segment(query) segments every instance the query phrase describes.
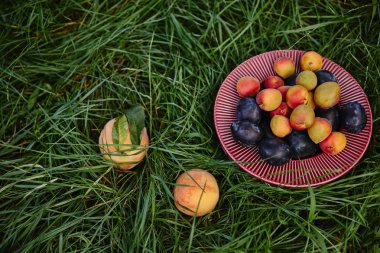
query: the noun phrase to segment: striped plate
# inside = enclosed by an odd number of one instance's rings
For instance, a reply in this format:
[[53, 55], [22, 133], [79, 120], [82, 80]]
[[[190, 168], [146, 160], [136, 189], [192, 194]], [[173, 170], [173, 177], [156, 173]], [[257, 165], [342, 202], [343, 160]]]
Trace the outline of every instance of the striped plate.
[[367, 122], [364, 130], [357, 134], [353, 134], [343, 131], [347, 138], [347, 143], [346, 147], [340, 154], [333, 156], [322, 153], [310, 158], [301, 160], [292, 160], [286, 164], [281, 166], [272, 166], [260, 159], [257, 148], [244, 147], [238, 144], [233, 138], [230, 129], [231, 123], [236, 120], [236, 108], [240, 98], [236, 91], [236, 84], [239, 78], [247, 75], [254, 76], [260, 80], [260, 82], [270, 75], [274, 75], [273, 64], [276, 59], [284, 56], [292, 58], [295, 62], [297, 67], [297, 72], [300, 71], [299, 63], [301, 56], [306, 52], [297, 50], [280, 50], [265, 53], [255, 56], [247, 60], [234, 69], [227, 77], [222, 84], [217, 94], [214, 109], [214, 119], [216, 131], [219, 139], [226, 154], [248, 173], [264, 181], [269, 183], [286, 187], [304, 187], [321, 185], [336, 179], [342, 176], [355, 166], [363, 155], [369, 143], [372, 130], [372, 114], [368, 100], [364, 92], [359, 84], [347, 71], [337, 64], [330, 60], [324, 58], [322, 69], [330, 71], [336, 76], [341, 87], [341, 97], [339, 105], [355, 101], [364, 106], [367, 117]]

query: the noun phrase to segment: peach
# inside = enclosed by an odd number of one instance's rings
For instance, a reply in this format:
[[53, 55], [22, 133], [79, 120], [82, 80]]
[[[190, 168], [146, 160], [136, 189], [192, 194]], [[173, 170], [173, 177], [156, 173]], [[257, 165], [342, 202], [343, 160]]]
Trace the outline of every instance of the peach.
[[282, 102], [278, 108], [270, 112], [270, 117], [272, 117], [276, 115], [281, 115], [287, 117], [289, 117], [291, 113], [292, 109], [290, 109], [290, 107], [284, 102]]
[[178, 210], [190, 216], [197, 216], [197, 217], [205, 215], [213, 211], [217, 204], [219, 197], [219, 188], [216, 180], [213, 175], [206, 171], [201, 169], [192, 169], [188, 171], [181, 174], [178, 178], [175, 185], [174, 190], [174, 195], [175, 205]]
[[307, 131], [310, 138], [313, 142], [317, 144], [324, 140], [325, 139], [330, 135], [332, 131], [332, 127], [330, 123], [327, 119], [318, 117], [316, 117], [313, 124]]
[[339, 132], [332, 132], [325, 140], [319, 143], [319, 145], [323, 152], [324, 152], [331, 155], [336, 155], [342, 151], [345, 147], [347, 142], [346, 137], [343, 133]]
[[256, 96], [256, 101], [260, 108], [265, 111], [272, 111], [279, 107], [282, 101], [282, 97], [281, 92], [276, 89], [268, 88], [270, 89], [265, 89], [259, 92]]
[[282, 86], [284, 86], [284, 80], [277, 76], [268, 76], [264, 81], [264, 87], [267, 88], [272, 88], [276, 89]]
[[302, 69], [305, 70], [316, 71], [322, 68], [322, 56], [317, 53], [313, 51], [308, 51], [310, 52], [306, 52], [301, 58], [300, 63]]
[[339, 84], [335, 82], [325, 82], [317, 87], [315, 90], [314, 95], [314, 101], [317, 107], [319, 107], [323, 109], [328, 109], [334, 106], [339, 102], [341, 90]]
[[309, 91], [313, 90], [317, 85], [317, 78], [316, 74], [313, 71], [307, 70], [300, 72], [296, 79], [296, 84], [304, 87]]
[[295, 65], [294, 61], [290, 58], [286, 57], [284, 57], [277, 59], [274, 63], [274, 70], [277, 74], [278, 75], [284, 79], [288, 78], [289, 77], [295, 73]]
[[144, 127], [141, 133], [140, 140], [140, 145], [132, 145], [131, 136], [129, 132], [130, 127], [126, 126], [127, 132], [127, 136], [119, 136], [119, 142], [122, 143], [118, 145], [114, 144], [113, 136], [114, 124], [117, 119], [113, 119], [108, 121], [101, 132], [99, 138], [100, 150], [103, 155], [104, 159], [108, 160], [113, 162], [115, 167], [124, 170], [128, 170], [134, 167], [143, 160], [147, 152], [149, 144], [149, 139], [146, 128]]
[[290, 87], [286, 94], [286, 101], [289, 107], [293, 109], [294, 108], [295, 108], [299, 105], [303, 105], [307, 104], [308, 98], [308, 93], [307, 89], [302, 86], [298, 85], [293, 85], [295, 86]]
[[308, 92], [308, 97], [307, 102], [306, 104], [308, 105], [314, 110], [316, 106], [314, 102], [313, 96], [313, 92], [311, 91]]
[[276, 89], [279, 90], [281, 92], [282, 96], [282, 101], [286, 101], [286, 94], [289, 89], [291, 86], [281, 86]]
[[303, 130], [307, 129], [313, 125], [315, 118], [315, 114], [313, 109], [311, 109], [311, 107], [307, 105], [298, 105], [292, 112], [290, 116], [290, 123], [293, 129], [298, 130]]
[[239, 79], [237, 83], [237, 90], [238, 94], [242, 97], [249, 97], [254, 96], [259, 92], [261, 84], [257, 78], [250, 76], [244, 76]]
[[270, 122], [270, 126], [272, 133], [276, 136], [281, 138], [284, 137], [292, 132], [292, 128], [291, 126], [288, 118], [284, 116], [280, 115], [274, 115]]

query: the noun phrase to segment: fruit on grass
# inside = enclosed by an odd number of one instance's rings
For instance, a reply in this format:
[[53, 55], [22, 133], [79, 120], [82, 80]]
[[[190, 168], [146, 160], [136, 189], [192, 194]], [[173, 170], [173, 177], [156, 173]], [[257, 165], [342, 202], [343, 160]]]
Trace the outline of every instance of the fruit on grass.
[[264, 138], [259, 144], [258, 146], [258, 150], [260, 157], [268, 163], [277, 166], [282, 165], [286, 163], [290, 160], [291, 156], [290, 148], [288, 144], [286, 142], [279, 138]]
[[236, 121], [231, 124], [231, 131], [233, 136], [236, 141], [242, 144], [249, 146], [253, 146], [257, 144], [263, 137], [264, 134], [261, 128], [253, 123], [252, 123], [248, 121]]
[[313, 124], [310, 128], [307, 129], [308, 133], [309, 136], [312, 141], [317, 144], [324, 140], [325, 139], [330, 135], [332, 131], [332, 127], [330, 123], [327, 119], [318, 117], [316, 117]]
[[289, 89], [291, 86], [282, 86], [276, 89], [279, 90], [281, 93], [282, 97], [282, 101], [286, 101], [286, 94]]
[[331, 155], [335, 155], [341, 152], [345, 147], [347, 142], [346, 138], [344, 134], [340, 132], [332, 132], [325, 140], [319, 143], [319, 145], [323, 152], [324, 152]]
[[317, 85], [319, 85], [326, 82], [338, 82], [336, 76], [329, 71], [325, 70], [319, 70], [315, 72], [315, 73], [317, 77]]
[[270, 116], [273, 117], [275, 115], [281, 115], [287, 117], [289, 117], [291, 113], [292, 109], [288, 106], [286, 102], [282, 102], [278, 108], [270, 112]]
[[282, 86], [284, 86], [284, 82], [283, 79], [277, 76], [268, 76], [264, 81], [264, 87], [267, 88], [272, 88], [276, 89]]
[[307, 89], [302, 86], [298, 85], [293, 85], [295, 86], [290, 87], [286, 94], [286, 101], [289, 107], [293, 109], [294, 108], [295, 108], [299, 105], [303, 105], [307, 104], [308, 100], [308, 93]]
[[314, 72], [309, 70], [305, 70], [305, 71], [300, 72], [296, 79], [296, 84], [304, 87], [309, 91], [313, 90], [317, 85], [317, 77]]
[[315, 118], [315, 114], [311, 107], [307, 105], [299, 105], [299, 106], [295, 108], [292, 112], [290, 116], [290, 123], [293, 129], [298, 130], [304, 130], [310, 127], [314, 122]]
[[270, 126], [272, 133], [276, 136], [281, 138], [284, 137], [292, 132], [292, 128], [290, 125], [289, 119], [287, 117], [280, 115], [274, 115], [271, 120], [270, 122]]
[[314, 95], [314, 101], [317, 107], [319, 107], [323, 109], [328, 109], [334, 106], [339, 102], [341, 90], [339, 84], [335, 82], [325, 82], [317, 87], [315, 90]]
[[286, 140], [289, 145], [291, 150], [291, 154], [293, 159], [301, 159], [310, 157], [314, 156], [317, 152], [319, 148], [319, 146], [313, 142], [305, 131], [297, 131], [293, 130], [286, 138]]
[[322, 68], [322, 56], [317, 53], [313, 51], [309, 51], [302, 55], [300, 62], [301, 67], [303, 70], [307, 70], [316, 71]]
[[295, 73], [295, 65], [294, 61], [290, 58], [286, 57], [284, 57], [277, 59], [274, 63], [274, 69], [277, 74], [278, 75], [284, 79], [288, 78], [289, 77]]
[[216, 180], [214, 176], [208, 172], [204, 170], [198, 169], [192, 169], [188, 171], [181, 174], [176, 181], [176, 184], [174, 188], [174, 195], [175, 205], [177, 209], [187, 215], [199, 217], [207, 214], [213, 211], [216, 206], [219, 199], [219, 188]]
[[143, 108], [140, 106], [133, 106], [127, 110], [126, 114], [115, 119], [113, 119], [107, 122], [100, 134], [99, 139], [100, 150], [106, 160], [113, 162], [114, 166], [123, 170], [128, 170], [134, 167], [143, 160], [147, 152], [149, 144], [149, 139], [146, 128], [144, 126], [145, 117]]
[[294, 73], [294, 74], [284, 80], [285, 84], [283, 85], [288, 86], [292, 86], [296, 84], [296, 79], [299, 74], [300, 73]]
[[308, 93], [307, 103], [306, 104], [312, 108], [314, 110], [316, 106], [315, 105], [313, 97], [314, 97], [313, 93], [314, 92], [310, 91]]
[[349, 132], [352, 133], [357, 133], [363, 130], [366, 124], [367, 120], [366, 114], [363, 106], [357, 102], [351, 102], [346, 104], [342, 107], [342, 108], [340, 112], [341, 114], [341, 126]]
[[262, 112], [257, 103], [255, 99], [251, 97], [247, 97], [249, 98], [244, 98], [240, 99], [240, 100], [237, 107], [237, 119], [240, 120], [247, 120], [255, 124], [259, 123], [261, 119]]
[[242, 97], [247, 97], [254, 96], [259, 92], [260, 88], [260, 83], [258, 79], [254, 77], [250, 76], [244, 76], [239, 79], [237, 83], [237, 90], [238, 94]]
[[332, 127], [332, 131], [337, 131], [339, 127], [340, 121], [339, 116], [339, 112], [335, 105], [334, 107], [327, 109], [316, 108], [315, 113], [317, 117], [326, 118], [330, 123]]
[[279, 107], [282, 101], [282, 97], [281, 92], [276, 89], [268, 88], [270, 89], [265, 89], [259, 92], [256, 96], [256, 101], [260, 108], [265, 111], [272, 111]]

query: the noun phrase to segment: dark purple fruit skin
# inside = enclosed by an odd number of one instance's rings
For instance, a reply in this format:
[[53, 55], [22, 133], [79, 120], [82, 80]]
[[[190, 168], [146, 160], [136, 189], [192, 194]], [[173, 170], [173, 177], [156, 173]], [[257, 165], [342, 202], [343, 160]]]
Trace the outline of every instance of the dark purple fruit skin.
[[336, 76], [329, 71], [325, 70], [319, 70], [315, 72], [315, 73], [317, 77], [317, 86], [318, 86], [323, 83], [328, 82], [338, 82]]
[[270, 126], [270, 114], [267, 112], [263, 112], [262, 117], [262, 119], [259, 125], [263, 131], [264, 135], [264, 137], [269, 138], [278, 138], [272, 132]]
[[342, 128], [351, 133], [357, 133], [363, 130], [366, 124], [367, 120], [367, 119], [364, 107], [360, 104], [356, 102], [351, 102], [346, 104], [341, 108], [340, 113], [341, 128]]
[[258, 151], [261, 158], [271, 165], [277, 166], [285, 164], [291, 159], [291, 153], [289, 145], [286, 142], [279, 138], [265, 138], [259, 143], [258, 147]]
[[318, 108], [315, 110], [315, 113], [316, 117], [320, 117], [325, 118], [329, 121], [332, 127], [332, 131], [337, 131], [339, 127], [340, 124], [339, 111], [336, 107], [332, 107], [328, 109], [324, 109]]
[[235, 140], [241, 144], [248, 146], [254, 146], [262, 139], [264, 135], [262, 129], [258, 126], [248, 121], [236, 121], [231, 124], [231, 131], [233, 136]]
[[237, 108], [237, 119], [241, 121], [246, 120], [247, 120], [255, 124], [259, 124], [261, 120], [262, 115], [260, 107], [259, 107], [254, 98], [248, 97], [250, 98], [242, 98], [239, 102]]
[[319, 150], [319, 145], [315, 144], [309, 137], [306, 131], [297, 131], [293, 130], [286, 138], [286, 140], [290, 147], [292, 159], [302, 159], [314, 156]]
[[284, 80], [285, 86], [294, 86], [296, 83], [296, 79], [299, 74], [300, 73], [296, 73], [286, 79]]

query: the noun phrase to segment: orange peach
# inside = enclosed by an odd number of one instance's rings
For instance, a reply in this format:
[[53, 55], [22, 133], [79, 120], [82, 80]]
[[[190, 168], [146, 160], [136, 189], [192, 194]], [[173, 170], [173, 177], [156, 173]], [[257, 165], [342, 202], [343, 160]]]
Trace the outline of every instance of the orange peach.
[[239, 79], [237, 83], [237, 90], [238, 94], [242, 97], [246, 97], [255, 96], [259, 91], [261, 86], [259, 81], [257, 78], [250, 76], [244, 76]]
[[332, 132], [325, 140], [319, 143], [319, 145], [323, 152], [324, 152], [331, 155], [336, 155], [342, 151], [345, 147], [347, 142], [346, 137], [343, 133], [339, 132]]
[[292, 132], [292, 128], [291, 126], [288, 118], [284, 116], [280, 115], [274, 115], [271, 120], [270, 122], [270, 126], [272, 133], [276, 136], [281, 138], [284, 137]]
[[317, 53], [313, 51], [308, 51], [310, 52], [306, 52], [301, 58], [300, 63], [302, 69], [305, 70], [317, 71], [317, 70], [321, 69], [322, 65], [322, 56]]
[[217, 204], [219, 197], [219, 188], [216, 180], [213, 175], [208, 172], [204, 170], [198, 169], [192, 169], [188, 171], [181, 174], [178, 178], [175, 185], [174, 190], [174, 195], [175, 205], [177, 209], [186, 214], [190, 216], [197, 216], [197, 217], [205, 215], [213, 211]]
[[281, 115], [287, 117], [289, 117], [291, 113], [292, 109], [284, 102], [282, 102], [278, 108], [270, 112], [270, 117], [272, 117], [276, 115]]
[[274, 63], [274, 69], [277, 74], [278, 75], [284, 79], [288, 78], [289, 77], [295, 73], [295, 65], [294, 61], [290, 58], [286, 57], [284, 57], [277, 59]]
[[286, 101], [286, 94], [289, 89], [291, 86], [281, 86], [278, 88], [276, 89], [279, 90], [281, 92], [282, 96], [282, 101]]
[[307, 102], [306, 104], [308, 105], [314, 110], [316, 106], [314, 102], [313, 96], [313, 92], [311, 91], [308, 92], [308, 97]]
[[299, 105], [303, 105], [307, 104], [308, 98], [308, 93], [307, 89], [302, 86], [298, 85], [293, 85], [295, 86], [290, 87], [286, 94], [286, 101], [289, 107], [293, 109], [294, 108], [295, 108]]
[[282, 97], [281, 92], [276, 89], [270, 89], [265, 89], [259, 92], [256, 96], [256, 101], [260, 108], [265, 111], [272, 111], [279, 107], [282, 101]]
[[307, 129], [313, 125], [315, 118], [315, 114], [313, 109], [311, 109], [311, 107], [307, 105], [298, 105], [292, 112], [290, 116], [290, 123], [293, 129], [298, 130], [303, 130]]
[[317, 78], [316, 74], [313, 71], [307, 70], [300, 72], [296, 79], [296, 84], [304, 87], [309, 91], [313, 90], [317, 85]]
[[314, 95], [314, 101], [317, 107], [324, 109], [328, 109], [334, 106], [339, 102], [341, 90], [339, 84], [335, 82], [325, 82], [317, 87], [315, 90]]
[[330, 135], [332, 131], [332, 127], [330, 123], [327, 119], [318, 117], [316, 117], [313, 124], [307, 131], [310, 138], [313, 142], [317, 144], [324, 140], [325, 139]]
[[276, 89], [282, 86], [284, 86], [284, 82], [283, 79], [277, 76], [268, 76], [264, 81], [264, 87], [267, 88], [272, 88]]

